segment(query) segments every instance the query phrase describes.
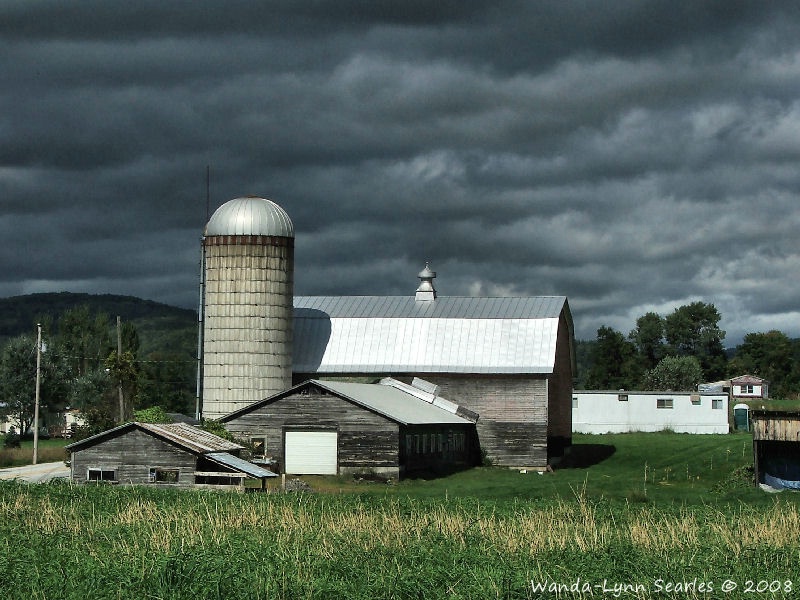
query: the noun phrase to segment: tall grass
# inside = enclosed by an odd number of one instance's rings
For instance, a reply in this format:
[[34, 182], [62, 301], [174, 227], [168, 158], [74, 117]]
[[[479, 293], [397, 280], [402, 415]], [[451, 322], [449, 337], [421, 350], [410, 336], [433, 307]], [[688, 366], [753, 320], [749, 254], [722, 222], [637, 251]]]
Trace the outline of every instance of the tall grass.
[[[0, 468], [28, 465], [32, 463], [33, 452], [32, 441], [24, 444], [19, 448], [0, 448]], [[45, 443], [40, 445], [37, 450], [37, 458], [39, 463], [62, 461], [66, 458], [66, 454], [62, 444], [49, 444]]]
[[490, 503], [464, 498], [445, 503], [405, 498], [306, 495], [237, 495], [128, 488], [60, 485], [36, 486], [7, 483], [0, 485], [0, 585], [7, 597], [160, 598], [198, 597], [207, 598], [537, 598], [529, 583], [533, 579], [631, 582], [650, 585], [655, 579], [787, 579], [800, 570], [797, 534], [800, 516], [796, 503], [781, 499], [757, 510], [743, 505], [724, 511], [704, 504], [693, 508], [591, 501], [579, 495], [572, 500]]

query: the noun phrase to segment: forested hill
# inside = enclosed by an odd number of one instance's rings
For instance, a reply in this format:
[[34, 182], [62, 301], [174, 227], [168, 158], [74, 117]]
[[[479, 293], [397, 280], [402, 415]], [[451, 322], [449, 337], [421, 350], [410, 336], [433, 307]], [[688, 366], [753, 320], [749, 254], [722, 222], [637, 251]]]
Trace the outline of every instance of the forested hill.
[[113, 322], [119, 315], [122, 321], [131, 322], [135, 327], [140, 339], [142, 355], [153, 351], [195, 354], [196, 345], [197, 313], [193, 310], [180, 308], [135, 297], [109, 294], [95, 295], [82, 293], [60, 292], [56, 293], [42, 293], [4, 298], [0, 298], [0, 346], [13, 337], [24, 333], [35, 335], [36, 324], [40, 322], [46, 327], [56, 323], [65, 311], [82, 306], [88, 306], [91, 314], [106, 313]]

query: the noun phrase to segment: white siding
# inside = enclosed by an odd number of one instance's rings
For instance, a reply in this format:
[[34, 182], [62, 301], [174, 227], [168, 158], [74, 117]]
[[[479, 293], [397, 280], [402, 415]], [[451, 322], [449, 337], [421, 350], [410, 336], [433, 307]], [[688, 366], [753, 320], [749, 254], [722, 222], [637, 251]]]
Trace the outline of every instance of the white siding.
[[[694, 394], [687, 392], [640, 392], [582, 391], [573, 393], [572, 432], [599, 434], [605, 433], [644, 432], [662, 431], [667, 429], [680, 433], [710, 434], [715, 433], [728, 433], [728, 394]], [[662, 405], [669, 405], [672, 399], [672, 408], [658, 408], [660, 399]], [[619, 401], [620, 393], [628, 397], [627, 401]], [[715, 401], [720, 408], [713, 408]]]

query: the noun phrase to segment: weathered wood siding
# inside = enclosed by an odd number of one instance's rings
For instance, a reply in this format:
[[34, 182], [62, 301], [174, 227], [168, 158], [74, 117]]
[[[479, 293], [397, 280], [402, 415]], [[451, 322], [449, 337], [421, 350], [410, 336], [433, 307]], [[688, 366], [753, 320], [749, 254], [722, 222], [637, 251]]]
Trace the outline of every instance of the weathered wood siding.
[[793, 442], [800, 442], [800, 413], [794, 413], [767, 411], [761, 411], [753, 410], [750, 415], [754, 440], [763, 440]]
[[389, 473], [395, 476], [399, 474], [399, 426], [392, 421], [355, 404], [314, 387], [308, 394], [299, 393], [282, 397], [225, 423], [227, 429], [236, 435], [246, 439], [255, 437], [266, 438], [265, 454], [278, 462], [278, 466], [283, 473], [284, 459], [284, 431], [288, 429], [299, 430], [336, 430], [338, 434], [338, 468], [340, 472], [359, 470], [372, 470]]
[[148, 484], [149, 471], [151, 467], [179, 469], [178, 484], [158, 484], [160, 485], [193, 486], [196, 458], [193, 454], [138, 429], [133, 429], [102, 441], [85, 449], [72, 452], [71, 463], [73, 481], [81, 483], [86, 481], [88, 468], [112, 469], [116, 471], [118, 483]]
[[439, 386], [441, 396], [479, 414], [476, 426], [481, 449], [492, 463], [501, 466], [528, 467], [543, 466], [547, 464], [548, 409], [547, 382], [546, 377], [509, 375], [501, 376], [417, 374], [417, 376]]
[[572, 342], [570, 330], [564, 314], [562, 313], [559, 326], [554, 371], [548, 382], [548, 415], [547, 419], [549, 459], [562, 456], [565, 448], [571, 445], [572, 433], [572, 399], [573, 385]]
[[479, 449], [474, 425], [409, 425], [400, 428], [400, 461], [403, 472], [407, 474], [424, 471], [436, 472], [446, 472], [461, 468], [474, 466], [479, 459]]

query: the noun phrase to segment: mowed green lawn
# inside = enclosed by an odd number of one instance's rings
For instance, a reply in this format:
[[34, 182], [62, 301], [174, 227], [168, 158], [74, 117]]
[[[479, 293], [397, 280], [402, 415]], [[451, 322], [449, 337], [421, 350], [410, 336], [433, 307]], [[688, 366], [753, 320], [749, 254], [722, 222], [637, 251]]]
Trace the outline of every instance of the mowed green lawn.
[[628, 502], [697, 504], [722, 501], [769, 502], [769, 496], [754, 486], [752, 479], [752, 438], [750, 434], [696, 435], [660, 432], [605, 435], [574, 435], [572, 450], [553, 472], [540, 473], [501, 468], [476, 468], [443, 477], [409, 478], [395, 484], [353, 482], [351, 478], [301, 477], [313, 488], [327, 492], [358, 493], [431, 499], [467, 497], [488, 501], [551, 499], [571, 500], [577, 497]]

